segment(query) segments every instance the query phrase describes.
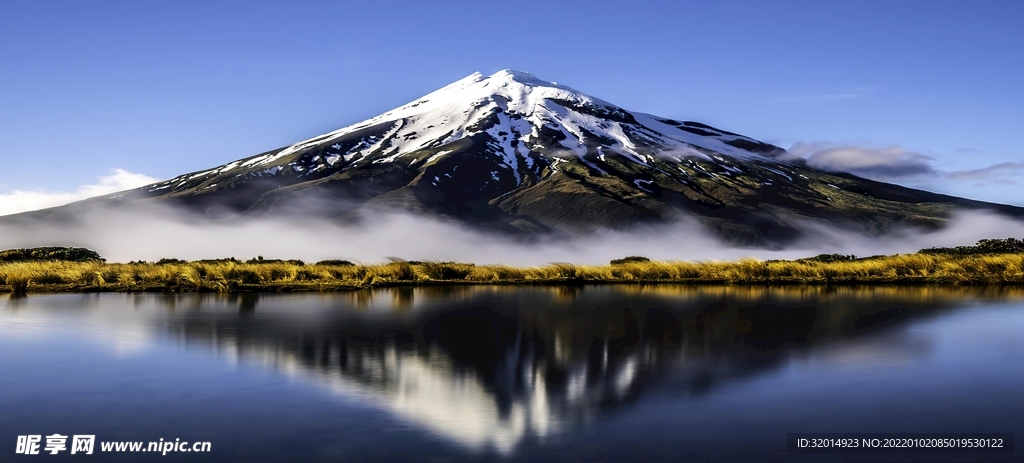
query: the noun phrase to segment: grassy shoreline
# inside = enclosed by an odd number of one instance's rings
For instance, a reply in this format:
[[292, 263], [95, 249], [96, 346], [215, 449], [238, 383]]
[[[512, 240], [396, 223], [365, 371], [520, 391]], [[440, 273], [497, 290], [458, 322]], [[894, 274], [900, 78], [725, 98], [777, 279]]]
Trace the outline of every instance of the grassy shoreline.
[[557, 263], [534, 267], [519, 267], [448, 262], [414, 262], [396, 261], [379, 264], [352, 264], [342, 261], [308, 264], [297, 261], [238, 261], [233, 259], [187, 262], [174, 260], [161, 263], [107, 263], [100, 261], [37, 261], [0, 263], [0, 293], [83, 292], [223, 292], [344, 291], [378, 287], [481, 284], [492, 285], [663, 284], [764, 285], [1024, 285], [1024, 253], [956, 254], [917, 253], [856, 259], [851, 256], [832, 256], [786, 261], [763, 261], [752, 259], [728, 262], [710, 261], [702, 262], [629, 260], [608, 265], [580, 265]]

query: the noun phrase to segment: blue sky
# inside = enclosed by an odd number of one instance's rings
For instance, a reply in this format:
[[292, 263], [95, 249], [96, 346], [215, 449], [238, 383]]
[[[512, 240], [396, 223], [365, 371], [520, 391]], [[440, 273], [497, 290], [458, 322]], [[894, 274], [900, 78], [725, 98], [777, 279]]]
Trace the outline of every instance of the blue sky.
[[167, 178], [269, 150], [376, 115], [478, 70], [486, 74], [505, 68], [524, 70], [633, 110], [706, 123], [774, 143], [820, 160], [825, 165], [865, 159], [883, 163], [880, 169], [862, 171], [890, 181], [985, 200], [1024, 205], [1024, 152], [1018, 139], [1024, 124], [1024, 1], [867, 1], [625, 2], [615, 1], [393, 2], [19, 1], [3, 0], [0, 9], [0, 200], [37, 195], [81, 195], [100, 184]]

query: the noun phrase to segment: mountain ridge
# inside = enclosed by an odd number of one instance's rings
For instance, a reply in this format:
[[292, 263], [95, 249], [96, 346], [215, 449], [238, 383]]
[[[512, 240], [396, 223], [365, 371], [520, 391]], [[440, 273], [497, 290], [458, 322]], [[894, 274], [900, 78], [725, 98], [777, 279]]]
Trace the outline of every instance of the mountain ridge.
[[400, 210], [522, 236], [542, 234], [577, 235], [695, 218], [727, 242], [740, 245], [777, 245], [806, 235], [809, 221], [877, 236], [906, 227], [938, 228], [959, 209], [991, 209], [1024, 218], [1024, 209], [957, 198], [815, 169], [776, 146], [695, 121], [679, 121], [624, 109], [564, 85], [544, 81], [529, 73], [504, 69], [487, 77], [477, 72], [380, 115], [287, 146], [136, 189], [43, 212], [21, 214], [8, 221], [59, 215], [84, 207], [114, 207], [128, 203], [140, 206], [154, 202], [172, 204], [212, 218], [313, 214], [343, 223], [380, 210]]

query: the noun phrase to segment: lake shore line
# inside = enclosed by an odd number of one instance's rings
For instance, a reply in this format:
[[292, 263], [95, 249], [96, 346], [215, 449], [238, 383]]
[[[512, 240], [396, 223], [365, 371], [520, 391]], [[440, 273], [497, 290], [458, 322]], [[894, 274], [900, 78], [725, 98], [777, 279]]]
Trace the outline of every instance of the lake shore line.
[[48, 261], [0, 263], [0, 292], [13, 294], [42, 293], [157, 292], [335, 292], [388, 287], [418, 287], [444, 285], [647, 285], [857, 286], [861, 285], [1024, 286], [1024, 253], [956, 256], [919, 253], [858, 259], [832, 256], [786, 261], [765, 261], [750, 259], [728, 262], [651, 261], [639, 257], [599, 266], [553, 263], [545, 266], [521, 267], [450, 262], [413, 262], [397, 260], [380, 264], [355, 264], [343, 261], [328, 261], [312, 264], [295, 261], [266, 260], [240, 261], [234, 259], [125, 263]]
[[[449, 286], [506, 286], [513, 287], [536, 286], [588, 286], [611, 285], [634, 286], [670, 286], [674, 285], [705, 286], [765, 287], [866, 287], [870, 286], [889, 287], [893, 286], [916, 287], [928, 286], [943, 287], [1024, 287], [1024, 283], [949, 283], [918, 279], [898, 279], [896, 280], [809, 282], [796, 281], [752, 282], [735, 282], [716, 280], [566, 280], [472, 282], [453, 280], [394, 282], [369, 286], [334, 284], [317, 285], [297, 284], [241, 285], [229, 290], [217, 290], [202, 288], [152, 286], [142, 287], [54, 285], [34, 286], [22, 295], [41, 294], [52, 294], [145, 293], [268, 293], [313, 292], [343, 292], [389, 288], [415, 288]], [[15, 295], [11, 287], [0, 287], [0, 294]]]

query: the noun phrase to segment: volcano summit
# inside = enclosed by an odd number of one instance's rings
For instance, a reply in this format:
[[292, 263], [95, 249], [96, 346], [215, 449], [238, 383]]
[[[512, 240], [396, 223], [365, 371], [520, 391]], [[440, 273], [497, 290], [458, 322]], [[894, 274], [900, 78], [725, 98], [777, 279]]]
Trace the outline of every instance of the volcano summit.
[[584, 235], [602, 229], [617, 229], [695, 219], [725, 241], [737, 245], [770, 245], [798, 238], [815, 222], [875, 236], [904, 227], [939, 228], [956, 209], [988, 209], [1022, 217], [1023, 209], [942, 195], [812, 168], [782, 148], [696, 122], [674, 120], [627, 110], [525, 72], [504, 70], [488, 76], [475, 73], [405, 105], [359, 123], [282, 148], [133, 190], [51, 209], [6, 217], [4, 221], [54, 218], [92, 207], [144, 206], [157, 202], [186, 208], [215, 220], [243, 220], [248, 217], [312, 214], [341, 222], [356, 220], [361, 214], [383, 210], [398, 210], [516, 234]]

